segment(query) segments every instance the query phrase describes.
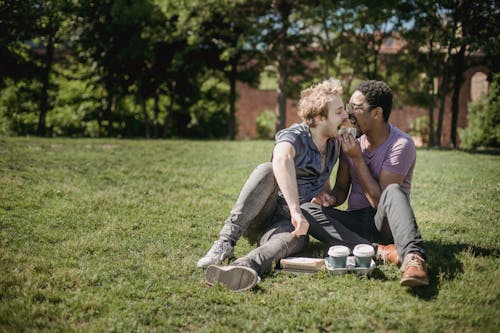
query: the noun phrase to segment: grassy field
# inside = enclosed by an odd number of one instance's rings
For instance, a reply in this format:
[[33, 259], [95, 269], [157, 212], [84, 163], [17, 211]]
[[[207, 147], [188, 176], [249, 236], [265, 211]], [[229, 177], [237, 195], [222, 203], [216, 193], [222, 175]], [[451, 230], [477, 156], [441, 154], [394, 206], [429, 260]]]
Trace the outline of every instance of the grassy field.
[[[215, 239], [249, 172], [259, 163], [269, 159], [273, 143], [266, 141], [238, 142], [216, 141], [158, 141], [0, 138], [0, 332], [34, 331], [136, 332], [149, 331], [172, 332], [314, 332], [347, 331], [464, 332], [498, 332], [500, 322], [500, 155], [419, 149], [411, 199], [423, 236], [427, 243], [430, 286], [415, 291], [399, 287], [400, 272], [394, 266], [379, 266], [370, 279], [353, 275], [333, 276], [323, 272], [312, 275], [293, 275], [279, 271], [266, 278], [252, 292], [234, 293], [219, 287], [207, 287], [204, 282], [204, 271], [196, 268], [196, 262], [207, 250]], [[236, 246], [236, 256], [242, 256], [252, 248], [245, 239]], [[321, 255], [321, 245], [313, 242], [312, 249]]]

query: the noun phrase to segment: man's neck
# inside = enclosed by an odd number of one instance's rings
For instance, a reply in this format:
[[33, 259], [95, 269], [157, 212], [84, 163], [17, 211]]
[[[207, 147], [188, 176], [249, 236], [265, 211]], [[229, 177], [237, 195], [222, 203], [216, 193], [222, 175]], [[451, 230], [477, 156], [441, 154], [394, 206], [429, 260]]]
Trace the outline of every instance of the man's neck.
[[312, 127], [314, 128], [310, 128], [311, 133], [313, 142], [321, 153], [325, 153], [328, 137], [327, 137], [323, 135], [322, 134], [317, 127]]
[[369, 133], [366, 133], [366, 137], [368, 142], [368, 148], [369, 150], [373, 150], [380, 146], [381, 145], [386, 141], [390, 134], [390, 127], [389, 123], [381, 123], [380, 126], [377, 126], [373, 128], [372, 129]]

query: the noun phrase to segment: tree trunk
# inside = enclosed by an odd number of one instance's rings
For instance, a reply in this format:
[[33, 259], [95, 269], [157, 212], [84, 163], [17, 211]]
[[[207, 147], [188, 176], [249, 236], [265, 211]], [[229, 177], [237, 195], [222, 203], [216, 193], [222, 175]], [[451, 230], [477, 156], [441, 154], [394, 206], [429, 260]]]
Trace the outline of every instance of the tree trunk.
[[454, 77], [454, 89], [452, 97], [452, 109], [451, 107], [452, 115], [450, 132], [451, 134], [451, 142], [454, 148], [458, 147], [457, 127], [459, 108], [459, 99], [461, 86], [463, 81], [463, 77], [465, 58], [465, 52], [466, 48], [465, 45], [462, 45], [459, 52], [455, 56]]
[[446, 62], [444, 67], [444, 71], [440, 90], [439, 88], [440, 94], [440, 106], [438, 116], [438, 122], [436, 132], [436, 142], [439, 147], [442, 147], [443, 144], [442, 139], [442, 132], [443, 122], [445, 107], [446, 98], [448, 93], [448, 89], [449, 71], [451, 52], [452, 49], [451, 44], [448, 47], [446, 58]]
[[49, 107], [49, 100], [48, 91], [50, 87], [50, 75], [52, 68], [54, 52], [54, 44], [55, 32], [52, 28], [50, 30], [46, 52], [44, 59], [44, 69], [42, 75], [42, 87], [39, 107], [40, 109], [37, 131], [38, 136], [46, 136], [46, 115], [48, 111]]
[[116, 96], [113, 91], [111, 93], [109, 89], [108, 91], [109, 96], [108, 94], [106, 109], [106, 117], [108, 122], [107, 127], [107, 137], [112, 136], [113, 132], [113, 114], [116, 108]]
[[278, 65], [278, 118], [276, 126], [276, 132], [286, 127], [286, 109], [287, 89], [288, 67], [287, 48], [288, 30], [290, 25], [289, 22], [289, 18], [291, 11], [291, 5], [284, 1], [279, 4], [278, 12], [281, 18], [281, 26], [279, 35], [277, 59]]
[[159, 89], [157, 89], [157, 90], [154, 97], [154, 104], [153, 127], [153, 134], [154, 138], [158, 138], [159, 134], [159, 119], [158, 121], [159, 115]]
[[434, 96], [434, 72], [432, 62], [433, 57], [434, 59], [433, 46], [433, 42], [432, 38], [429, 42], [429, 54], [427, 72], [428, 78], [427, 85], [430, 96], [429, 101], [428, 107], [429, 121], [429, 146], [434, 148], [435, 144], [434, 121], [435, 94]]
[[163, 135], [161, 136], [165, 139], [171, 135], [171, 122], [173, 118], [174, 106], [175, 83], [176, 82], [171, 82], [167, 84], [167, 87], [170, 92], [169, 104], [167, 109], [167, 113], [164, 119]]
[[279, 109], [278, 120], [276, 128], [276, 132], [286, 127], [286, 103], [287, 95], [286, 97], [287, 71], [286, 64], [280, 62], [278, 68], [279, 66], [279, 76], [278, 99], [278, 107]]
[[430, 147], [434, 147], [436, 145], [435, 141], [434, 124], [434, 109], [435, 103], [434, 98], [434, 94], [432, 94], [431, 98], [430, 98], [428, 107], [429, 121], [429, 145]]
[[231, 69], [229, 74], [230, 92], [229, 98], [230, 106], [228, 124], [228, 135], [230, 140], [234, 140], [236, 136], [236, 114], [235, 116], [236, 110], [235, 106], [236, 100], [236, 82], [238, 70], [237, 67], [239, 61], [239, 57], [235, 56], [231, 61]]
[[448, 63], [446, 66], [441, 85], [440, 94], [440, 106], [438, 116], [438, 122], [436, 131], [435, 136], [436, 134], [436, 142], [439, 147], [442, 147], [443, 144], [442, 139], [442, 132], [444, 113], [445, 109], [446, 97], [448, 93], [448, 87], [447, 89], [448, 83]]
[[142, 111], [144, 115], [144, 121], [145, 137], [149, 139], [151, 137], [150, 130], [150, 122], [149, 115], [147, 111], [146, 100], [144, 97], [145, 96], [140, 96], [141, 104]]

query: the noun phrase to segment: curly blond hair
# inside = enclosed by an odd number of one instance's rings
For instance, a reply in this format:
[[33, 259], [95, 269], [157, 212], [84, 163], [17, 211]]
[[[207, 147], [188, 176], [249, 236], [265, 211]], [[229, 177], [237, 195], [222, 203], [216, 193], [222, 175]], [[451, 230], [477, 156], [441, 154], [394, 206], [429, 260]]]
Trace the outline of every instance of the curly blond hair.
[[315, 123], [314, 118], [317, 116], [328, 118], [328, 105], [335, 96], [341, 96], [343, 89], [339, 80], [331, 78], [308, 88], [302, 91], [301, 94], [298, 106], [298, 114], [307, 125], [311, 127], [315, 127]]

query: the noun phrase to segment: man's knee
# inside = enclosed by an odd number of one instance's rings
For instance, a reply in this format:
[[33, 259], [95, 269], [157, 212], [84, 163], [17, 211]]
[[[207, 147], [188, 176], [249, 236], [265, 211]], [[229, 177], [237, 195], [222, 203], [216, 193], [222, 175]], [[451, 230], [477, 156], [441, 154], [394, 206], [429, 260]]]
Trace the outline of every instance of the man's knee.
[[405, 193], [402, 187], [398, 184], [389, 184], [384, 190], [381, 195], [379, 203], [379, 207], [381, 207], [381, 205], [390, 205], [405, 202], [409, 202], [409, 198], [408, 197]]
[[391, 184], [389, 184], [384, 190], [382, 193], [382, 196], [389, 196], [396, 193], [404, 193], [403, 189], [402, 188], [399, 184], [395, 183]]
[[306, 202], [306, 203], [301, 204], [301, 210], [307, 212], [311, 213], [317, 211], [321, 209], [321, 206], [318, 205], [310, 202]]
[[311, 221], [314, 221], [319, 218], [323, 217], [324, 212], [323, 211], [323, 207], [317, 204], [309, 203], [311, 202], [307, 202], [305, 203], [304, 203], [300, 206], [301, 208], [302, 213], [307, 220], [311, 223]]
[[255, 168], [253, 172], [256, 173], [260, 174], [263, 177], [267, 177], [272, 176], [274, 177], [272, 166], [272, 163], [270, 162], [266, 162], [261, 164], [260, 164]]

